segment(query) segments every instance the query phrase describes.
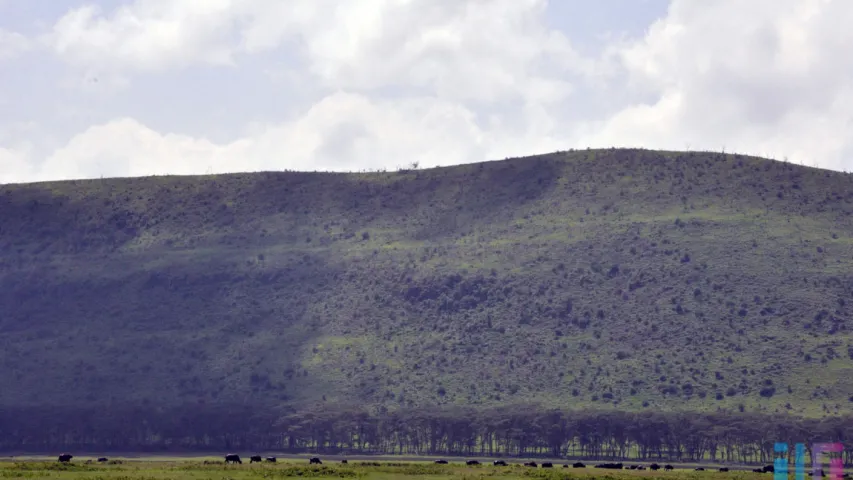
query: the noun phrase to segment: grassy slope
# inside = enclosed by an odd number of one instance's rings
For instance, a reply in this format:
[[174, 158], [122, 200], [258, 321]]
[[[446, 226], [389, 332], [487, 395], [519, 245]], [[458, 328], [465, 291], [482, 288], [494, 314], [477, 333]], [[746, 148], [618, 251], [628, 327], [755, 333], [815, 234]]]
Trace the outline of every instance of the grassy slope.
[[655, 409], [787, 411], [813, 416], [852, 411], [853, 364], [848, 353], [853, 282], [853, 176], [761, 159], [720, 154], [611, 150], [583, 151], [403, 173], [363, 174], [280, 173], [95, 180], [1, 186], [0, 193], [0, 380], [0, 405], [157, 404], [244, 402], [256, 405], [356, 401], [390, 409], [401, 405], [498, 403], [536, 400], [564, 407], [612, 406], [629, 410]]

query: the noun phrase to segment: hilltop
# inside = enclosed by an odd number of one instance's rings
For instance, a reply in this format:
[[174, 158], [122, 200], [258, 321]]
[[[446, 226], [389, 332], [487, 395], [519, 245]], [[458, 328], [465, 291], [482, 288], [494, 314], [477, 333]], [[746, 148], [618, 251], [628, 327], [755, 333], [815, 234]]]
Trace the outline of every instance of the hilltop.
[[787, 413], [815, 417], [853, 412], [853, 309], [853, 175], [734, 154], [613, 149], [576, 151], [441, 168], [383, 173], [267, 173], [103, 179], [0, 186], [0, 408], [7, 410], [135, 408], [140, 410], [190, 406], [199, 411], [235, 404], [252, 409], [357, 403], [379, 412], [430, 406], [464, 405], [477, 409], [533, 401], [569, 409], [603, 408], [632, 412], [654, 411]]

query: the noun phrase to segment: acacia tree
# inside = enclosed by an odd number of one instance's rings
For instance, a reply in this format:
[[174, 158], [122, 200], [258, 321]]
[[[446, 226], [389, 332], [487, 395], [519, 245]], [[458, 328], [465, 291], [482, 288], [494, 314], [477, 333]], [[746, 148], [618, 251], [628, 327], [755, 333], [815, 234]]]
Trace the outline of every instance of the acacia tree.
[[562, 410], [534, 405], [514, 405], [483, 409], [464, 407], [402, 409], [391, 412], [373, 412], [361, 406], [342, 404], [322, 404], [298, 410], [251, 410], [237, 406], [182, 407], [157, 411], [140, 407], [123, 409], [53, 410], [33, 408], [0, 410], [0, 450], [54, 451], [60, 449], [114, 450], [209, 450], [256, 449], [322, 453], [482, 455], [657, 461], [706, 461], [771, 463], [775, 441], [789, 443], [789, 459], [793, 461], [793, 444], [838, 441], [844, 444], [843, 460], [849, 464], [853, 455], [853, 417], [849, 416], [821, 420], [805, 419], [789, 415], [777, 416], [720, 412], [712, 414]]

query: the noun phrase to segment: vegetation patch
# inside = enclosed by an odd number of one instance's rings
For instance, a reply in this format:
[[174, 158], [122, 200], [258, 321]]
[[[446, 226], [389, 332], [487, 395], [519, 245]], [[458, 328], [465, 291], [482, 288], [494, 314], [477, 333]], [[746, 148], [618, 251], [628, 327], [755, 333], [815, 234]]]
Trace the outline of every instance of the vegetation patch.
[[[105, 179], [0, 186], [0, 384], [0, 417], [16, 426], [23, 411], [30, 426], [4, 428], [0, 448], [12, 449], [31, 444], [58, 446], [105, 441], [86, 437], [87, 426], [99, 424], [99, 435], [173, 449], [209, 442], [218, 446], [268, 441], [246, 418], [264, 418], [265, 433], [290, 414], [356, 404], [372, 416], [465, 405], [477, 412], [524, 403], [577, 411], [750, 414], [823, 418], [853, 413], [849, 378], [853, 289], [853, 176], [737, 154], [610, 149], [574, 151], [446, 168], [360, 174], [275, 172], [206, 176]], [[157, 423], [158, 431], [132, 436], [124, 428]]]

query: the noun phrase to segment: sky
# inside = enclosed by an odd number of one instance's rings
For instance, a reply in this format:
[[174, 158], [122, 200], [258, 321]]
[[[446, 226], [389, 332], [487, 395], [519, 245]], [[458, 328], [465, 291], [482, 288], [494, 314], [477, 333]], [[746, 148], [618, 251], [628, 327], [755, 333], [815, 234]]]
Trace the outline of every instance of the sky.
[[357, 171], [401, 168], [417, 163], [420, 168], [493, 160], [571, 149], [611, 147], [723, 151], [756, 155], [842, 171], [853, 169], [853, 4], [845, 0], [101, 0], [0, 0], [0, 183], [106, 177], [294, 170], [309, 171]]

